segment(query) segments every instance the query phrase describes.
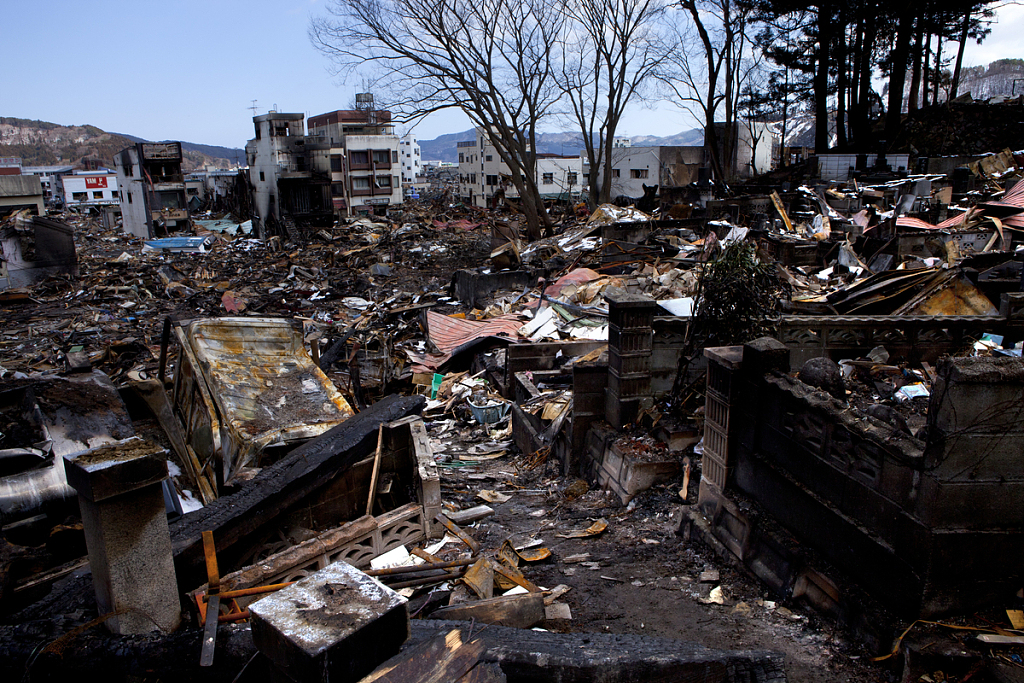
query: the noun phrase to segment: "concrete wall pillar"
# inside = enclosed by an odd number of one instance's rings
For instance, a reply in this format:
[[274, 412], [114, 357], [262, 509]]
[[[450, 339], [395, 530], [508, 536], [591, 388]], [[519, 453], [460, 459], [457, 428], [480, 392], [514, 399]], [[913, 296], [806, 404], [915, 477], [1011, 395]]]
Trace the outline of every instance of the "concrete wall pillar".
[[78, 492], [99, 615], [115, 614], [104, 623], [115, 634], [134, 634], [155, 631], [170, 632], [180, 624], [181, 614], [161, 482], [168, 476], [165, 450], [136, 436], [119, 442], [66, 457], [65, 462], [69, 484]]

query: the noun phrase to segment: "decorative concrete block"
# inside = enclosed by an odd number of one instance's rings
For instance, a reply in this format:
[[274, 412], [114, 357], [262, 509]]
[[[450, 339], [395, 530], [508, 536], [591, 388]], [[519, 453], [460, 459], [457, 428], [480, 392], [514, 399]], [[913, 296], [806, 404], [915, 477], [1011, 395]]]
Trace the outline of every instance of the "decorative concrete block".
[[359, 680], [397, 652], [409, 636], [409, 619], [406, 599], [376, 580], [344, 562], [337, 562], [279, 592], [261, 599], [250, 606], [253, 639], [259, 650], [282, 672], [297, 681], [330, 681], [334, 683]]

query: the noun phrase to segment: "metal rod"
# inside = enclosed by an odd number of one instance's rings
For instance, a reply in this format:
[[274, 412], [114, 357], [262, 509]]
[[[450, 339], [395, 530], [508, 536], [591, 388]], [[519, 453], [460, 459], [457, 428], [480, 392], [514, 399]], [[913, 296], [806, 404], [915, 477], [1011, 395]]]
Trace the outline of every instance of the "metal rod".
[[374, 577], [395, 575], [427, 571], [437, 569], [444, 569], [467, 566], [475, 562], [477, 558], [474, 556], [467, 559], [456, 560], [452, 561], [437, 563], [427, 563], [420, 565], [404, 566], [394, 567], [376, 570], [369, 570], [365, 572], [368, 576]]
[[296, 582], [287, 582], [285, 583], [275, 584], [228, 591], [221, 592], [219, 596], [223, 599], [231, 599], [274, 592], [291, 585]]
[[426, 585], [434, 583], [442, 583], [449, 580], [460, 578], [465, 575], [466, 571], [462, 570], [456, 573], [443, 576], [426, 578], [417, 580], [412, 580], [394, 583], [389, 585], [390, 588], [395, 589]]

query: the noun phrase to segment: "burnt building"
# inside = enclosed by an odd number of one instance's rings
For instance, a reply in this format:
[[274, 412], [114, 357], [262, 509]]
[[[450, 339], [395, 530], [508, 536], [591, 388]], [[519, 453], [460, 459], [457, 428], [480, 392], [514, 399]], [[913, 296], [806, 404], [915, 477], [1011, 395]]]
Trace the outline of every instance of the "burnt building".
[[159, 143], [138, 143], [121, 151], [115, 157], [119, 198], [125, 231], [144, 239], [185, 227], [190, 219], [186, 200], [184, 175], [182, 171], [182, 150], [180, 142], [163, 142]]

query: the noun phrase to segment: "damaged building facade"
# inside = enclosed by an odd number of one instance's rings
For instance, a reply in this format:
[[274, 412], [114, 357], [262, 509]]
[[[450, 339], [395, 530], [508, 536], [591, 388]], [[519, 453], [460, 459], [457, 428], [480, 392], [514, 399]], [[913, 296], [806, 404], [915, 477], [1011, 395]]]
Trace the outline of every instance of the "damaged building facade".
[[291, 222], [312, 225], [328, 225], [338, 216], [344, 217], [362, 214], [386, 213], [388, 207], [400, 205], [402, 201], [402, 176], [399, 158], [399, 141], [390, 123], [390, 112], [372, 109], [372, 99], [368, 99], [366, 108], [355, 110], [339, 110], [309, 118], [307, 136], [305, 116], [299, 113], [270, 113], [252, 118], [257, 136], [246, 144], [246, 150], [254, 207], [265, 235], [273, 225]]
[[188, 223], [190, 216], [186, 199], [184, 175], [182, 169], [182, 150], [180, 142], [147, 143], [139, 142], [115, 155], [116, 178], [124, 230], [140, 238], [147, 239], [184, 228]]

